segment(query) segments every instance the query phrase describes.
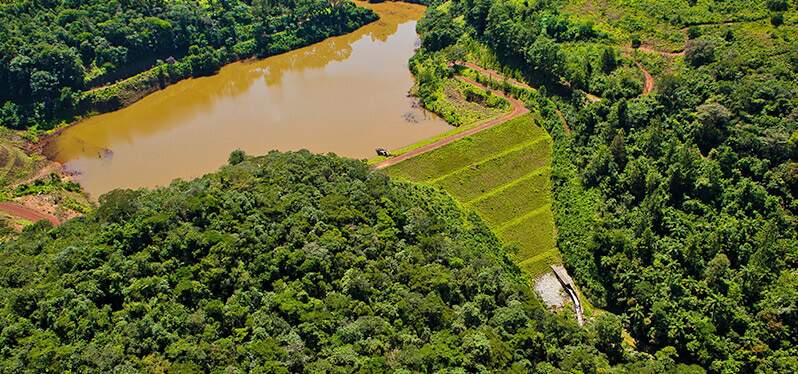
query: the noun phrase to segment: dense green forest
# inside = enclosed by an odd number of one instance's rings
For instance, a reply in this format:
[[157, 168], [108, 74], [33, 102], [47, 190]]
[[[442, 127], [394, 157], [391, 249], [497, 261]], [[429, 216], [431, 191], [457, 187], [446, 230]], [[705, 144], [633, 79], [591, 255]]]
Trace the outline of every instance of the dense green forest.
[[[357, 161], [300, 152], [250, 158], [237, 151], [219, 172], [151, 191], [118, 190], [102, 197], [98, 208], [55, 229], [43, 222], [27, 227], [16, 241], [0, 244], [0, 367], [4, 371], [344, 372], [361, 371], [669, 372], [798, 372], [798, 16], [797, 5], [785, 0], [435, 0], [418, 26], [422, 46], [410, 63], [422, 104], [433, 106], [440, 98], [455, 61], [470, 60], [535, 86], [527, 101], [538, 110], [553, 141], [551, 175], [558, 250], [583, 294], [601, 313], [581, 329], [569, 316], [547, 313], [509, 253], [481, 218], [436, 188], [393, 180]], [[373, 21], [375, 14], [344, 1], [179, 1], [129, 2], [12, 0], [0, 2], [0, 124], [13, 128], [45, 128], [90, 112], [115, 109], [178, 79], [209, 74], [231, 60], [282, 52]]]
[[0, 252], [0, 365], [5, 371], [60, 372], [110, 371], [229, 372], [245, 371], [268, 372], [379, 372], [394, 369], [429, 372], [447, 368], [475, 371], [509, 369], [519, 372], [595, 371], [601, 369], [659, 372], [678, 368], [672, 348], [658, 353], [657, 358], [621, 351], [621, 321], [608, 314], [584, 331], [572, 320], [546, 312], [500, 242], [476, 214], [461, 210], [451, 197], [431, 187], [392, 181], [382, 174], [371, 172], [363, 162], [303, 152], [247, 158], [239, 152], [231, 155], [230, 164], [215, 174], [151, 191], [118, 190], [102, 197], [98, 210], [54, 229], [43, 222], [32, 226]]
[[[566, 264], [591, 302], [621, 316], [639, 351], [653, 352], [673, 346], [682, 362], [696, 363], [714, 372], [798, 372], [798, 184], [798, 30], [793, 22], [795, 5], [782, 1], [667, 2], [671, 9], [648, 6], [652, 2], [608, 2], [567, 11], [568, 1], [540, 1], [536, 2], [463, 0], [432, 7], [419, 25], [423, 49], [414, 60], [422, 74], [420, 94], [436, 92], [436, 77], [448, 74], [446, 61], [470, 58], [513, 72], [538, 86], [549, 99], [540, 103], [555, 141], [554, 180], [558, 244]], [[643, 75], [636, 66], [640, 63], [654, 73], [656, 88], [651, 95], [642, 95]], [[656, 46], [682, 43], [684, 49], [657, 51]], [[567, 130], [554, 109], [566, 113]], [[656, 36], [667, 32], [673, 40], [656, 40]], [[585, 91], [599, 95], [597, 100], [586, 100]]]
[[279, 1], [264, 0], [246, 1], [233, 0], [211, 1], [180, 0], [176, 1], [141, 1], [55, 0], [49, 1], [14, 0], [0, 2], [0, 125], [12, 128], [48, 128], [62, 121], [92, 112], [116, 109], [168, 84], [187, 77], [211, 74], [224, 64], [243, 58], [276, 54], [321, 40], [329, 36], [348, 32], [376, 19], [376, 14], [347, 1], [303, 0]]

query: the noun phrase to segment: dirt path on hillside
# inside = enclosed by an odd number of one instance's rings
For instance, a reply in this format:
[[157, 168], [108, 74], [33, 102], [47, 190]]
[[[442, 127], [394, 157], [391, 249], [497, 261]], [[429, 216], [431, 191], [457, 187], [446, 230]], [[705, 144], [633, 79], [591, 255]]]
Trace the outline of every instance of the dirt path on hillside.
[[55, 216], [37, 211], [16, 203], [10, 202], [0, 202], [0, 211], [16, 217], [35, 222], [42, 220], [46, 220], [50, 222], [55, 226], [60, 224], [59, 220]]
[[635, 61], [636, 66], [643, 72], [645, 80], [643, 91], [642, 95], [644, 96], [648, 95], [654, 90], [655, 82], [652, 76], [639, 61]]
[[[638, 69], [640, 69], [644, 76], [644, 84], [643, 91], [641, 96], [646, 96], [650, 94], [655, 87], [655, 81], [653, 77], [650, 73], [639, 61], [635, 59], [634, 63]], [[637, 49], [646, 52], [657, 53], [662, 54], [666, 54], [670, 56], [679, 56], [684, 54], [684, 52], [665, 52], [659, 51], [644, 47], [641, 47]], [[627, 47], [623, 47], [622, 50], [630, 54], [636, 50]]]
[[685, 55], [685, 50], [673, 52], [664, 51], [655, 49], [651, 47], [645, 46], [641, 46], [635, 49], [636, 48], [628, 47], [622, 47], [622, 50], [629, 52], [640, 51], [649, 53], [658, 54], [668, 57], [676, 57]]
[[747, 23], [754, 23], [762, 21], [768, 19], [770, 16], [766, 15], [746, 20], [731, 20], [708, 22], [701, 22], [690, 24], [680, 29], [681, 31], [686, 32], [692, 27], [717, 26], [730, 25], [734, 24]]
[[57, 162], [46, 159], [47, 162], [44, 166], [29, 177], [12, 184], [10, 188], [15, 188], [20, 185], [25, 184], [33, 183], [37, 180], [42, 179], [48, 177], [53, 173], [60, 174], [62, 170], [63, 165]]
[[456, 62], [455, 64], [467, 67], [489, 77], [498, 81], [506, 81], [512, 85], [518, 87], [526, 89], [533, 90], [533, 88], [526, 83], [515, 80], [515, 79], [506, 77], [495, 71], [488, 69], [482, 67], [473, 63], [469, 62]]
[[[490, 91], [494, 94], [507, 100], [512, 105], [512, 111], [499, 117], [488, 120], [467, 130], [444, 138], [429, 144], [420, 147], [395, 157], [383, 161], [372, 166], [373, 170], [380, 170], [397, 164], [401, 162], [424, 153], [437, 149], [458, 140], [485, 130], [513, 119], [529, 112], [524, 103], [499, 91], [493, 90], [469, 78], [458, 76], [457, 79], [467, 83]], [[492, 76], [504, 78], [496, 72], [481, 68], [477, 69], [469, 66], [471, 68], [487, 74], [490, 72]]]
[[[505, 77], [497, 72], [490, 70], [484, 68], [472, 63], [468, 62], [458, 62], [455, 64], [464, 66], [470, 68], [498, 81], [504, 81]], [[527, 84], [516, 80], [511, 78], [506, 78], [508, 83], [517, 87], [533, 90], [534, 88]], [[601, 100], [601, 97], [591, 93], [583, 91], [589, 101], [593, 102], [597, 102]]]
[[[473, 63], [467, 62], [457, 62], [458, 65], [465, 66], [497, 80], [503, 80], [506, 78], [495, 71], [486, 69]], [[572, 132], [565, 117], [559, 109], [555, 109], [556, 113], [563, 123], [564, 130], [568, 135]], [[535, 89], [523, 82], [521, 82], [508, 77], [507, 82], [515, 86], [532, 90]], [[594, 102], [600, 101], [601, 98], [593, 94], [583, 91], [589, 101]], [[652, 80], [652, 89], [653, 87], [653, 78]], [[647, 75], [647, 72], [643, 73]]]
[[558, 116], [562, 122], [563, 124], [563, 128], [566, 133], [567, 134], [571, 134], [571, 130], [566, 119], [564, 115], [559, 109], [555, 109], [555, 111]]
[[[382, 161], [372, 166], [372, 169], [377, 170], [383, 169], [397, 164], [401, 162], [419, 155], [439, 148], [463, 138], [480, 132], [529, 112], [529, 111], [522, 102], [499, 91], [490, 90], [495, 94], [509, 101], [513, 108], [511, 112], [500, 117], [488, 120], [483, 123], [465, 131], [447, 137], [415, 149], [398, 156]], [[477, 65], [469, 62], [457, 62], [456, 64], [467, 67], [498, 81], [506, 81], [515, 86], [527, 89], [534, 89], [527, 84], [511, 78], [507, 78], [497, 72]], [[644, 73], [645, 81], [643, 95], [648, 95], [654, 90], [655, 82], [651, 75], [640, 63], [636, 61], [636, 65]], [[489, 88], [469, 78], [458, 76], [456, 78], [472, 85], [488, 90]], [[557, 114], [563, 122], [563, 126], [566, 133], [570, 134], [571, 130], [564, 115], [557, 109]]]

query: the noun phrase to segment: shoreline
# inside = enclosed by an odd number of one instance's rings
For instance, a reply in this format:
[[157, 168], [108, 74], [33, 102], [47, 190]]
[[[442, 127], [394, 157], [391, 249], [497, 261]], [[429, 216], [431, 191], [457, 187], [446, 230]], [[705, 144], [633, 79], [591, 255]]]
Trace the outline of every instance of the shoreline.
[[[178, 85], [183, 84], [204, 78], [218, 79], [219, 76], [225, 77], [228, 68], [232, 67], [234, 71], [244, 64], [257, 64], [263, 61], [268, 61], [272, 58], [280, 58], [279, 56], [287, 55], [308, 49], [313, 49], [318, 45], [325, 45], [330, 40], [335, 40], [339, 38], [347, 38], [347, 35], [359, 35], [364, 32], [370, 33], [373, 28], [385, 22], [393, 22], [396, 12], [391, 10], [395, 7], [399, 9], [406, 9], [403, 3], [411, 6], [407, 11], [413, 14], [413, 18], [422, 16], [426, 9], [425, 5], [409, 1], [390, 1], [383, 3], [373, 3], [362, 1], [353, 1], [354, 6], [370, 11], [374, 14], [376, 19], [355, 28], [348, 32], [329, 36], [316, 42], [262, 58], [251, 57], [229, 62], [223, 66], [213, 74], [199, 77], [189, 77], [170, 84], [179, 86], [178, 91], [183, 87]], [[112, 126], [116, 123], [110, 123], [106, 119], [112, 120], [116, 111], [102, 112], [95, 111], [88, 115], [84, 116], [70, 123], [63, 123], [57, 127], [41, 134], [30, 143], [31, 151], [50, 161], [67, 164], [69, 159], [68, 148], [63, 148], [64, 131], [81, 124], [85, 121], [95, 125]], [[81, 180], [85, 182], [86, 180], [95, 177], [85, 177], [71, 172], [72, 167], [67, 166], [59, 169], [60, 175], [74, 182]], [[133, 101], [118, 110], [126, 109], [139, 101], [147, 101], [151, 95], [143, 95], [134, 102]], [[166, 90], [168, 85], [151, 93], [156, 96], [161, 95], [158, 91]], [[91, 200], [96, 201], [98, 193], [92, 193]], [[77, 128], [76, 132], [71, 132], [66, 134], [76, 134], [83, 131]], [[108, 113], [110, 117], [94, 117]], [[449, 130], [448, 123], [444, 132]], [[408, 93], [403, 91], [403, 98]], [[65, 135], [69, 138], [73, 135]], [[80, 171], [87, 172], [85, 169]]]
[[[131, 97], [127, 100], [123, 100], [120, 107], [110, 110], [104, 111], [94, 108], [73, 120], [57, 126], [38, 135], [38, 140], [31, 145], [31, 150], [43, 156], [50, 161], [62, 163], [45, 150], [55, 137], [59, 136], [62, 132], [91, 118], [108, 113], [112, 113], [127, 108], [148, 96], [178, 83], [195, 79], [201, 79], [218, 75], [220, 70], [235, 63], [241, 63], [249, 61], [258, 61], [278, 56], [323, 42], [328, 39], [352, 33], [363, 27], [379, 21], [381, 17], [371, 9], [361, 5], [364, 4], [379, 4], [366, 1], [350, 0], [361, 9], [367, 9], [373, 12], [376, 18], [353, 29], [339, 34], [332, 34], [322, 39], [298, 46], [292, 49], [262, 57], [254, 56], [231, 60], [219, 66], [213, 74], [198, 76], [191, 76], [173, 81], [168, 81], [162, 85], [160, 81], [151, 83], [146, 89], [130, 91]], [[158, 65], [112, 84], [92, 88], [81, 93], [88, 96], [97, 91], [114, 89], [126, 83], [130, 83], [142, 78], [148, 74], [155, 74], [162, 65]], [[404, 0], [395, 1], [427, 6], [419, 2]]]

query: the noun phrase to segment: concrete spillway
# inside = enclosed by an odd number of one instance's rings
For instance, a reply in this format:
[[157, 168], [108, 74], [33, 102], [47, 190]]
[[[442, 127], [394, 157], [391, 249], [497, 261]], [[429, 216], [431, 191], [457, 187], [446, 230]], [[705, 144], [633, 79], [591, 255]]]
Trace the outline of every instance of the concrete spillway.
[[584, 326], [584, 319], [583, 310], [580, 302], [575, 290], [575, 285], [573, 281], [569, 275], [564, 267], [560, 265], [551, 265], [552, 270], [562, 285], [565, 290], [567, 291], [573, 302], [577, 320], [580, 326]]

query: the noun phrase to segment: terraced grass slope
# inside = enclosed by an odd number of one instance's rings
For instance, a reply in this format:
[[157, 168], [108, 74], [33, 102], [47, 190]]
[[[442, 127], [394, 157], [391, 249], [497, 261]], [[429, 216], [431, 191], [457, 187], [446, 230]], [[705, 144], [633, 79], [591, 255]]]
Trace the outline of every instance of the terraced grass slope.
[[535, 276], [549, 270], [547, 265], [561, 262], [559, 254], [555, 247], [555, 228], [551, 205], [552, 200], [550, 178], [551, 138], [539, 124], [539, 117], [535, 114], [527, 114], [490, 129], [462, 139], [443, 147], [410, 159], [385, 169], [389, 175], [442, 187], [467, 207], [474, 209], [485, 219], [503, 241], [517, 245], [518, 249], [516, 256], [520, 266]]

